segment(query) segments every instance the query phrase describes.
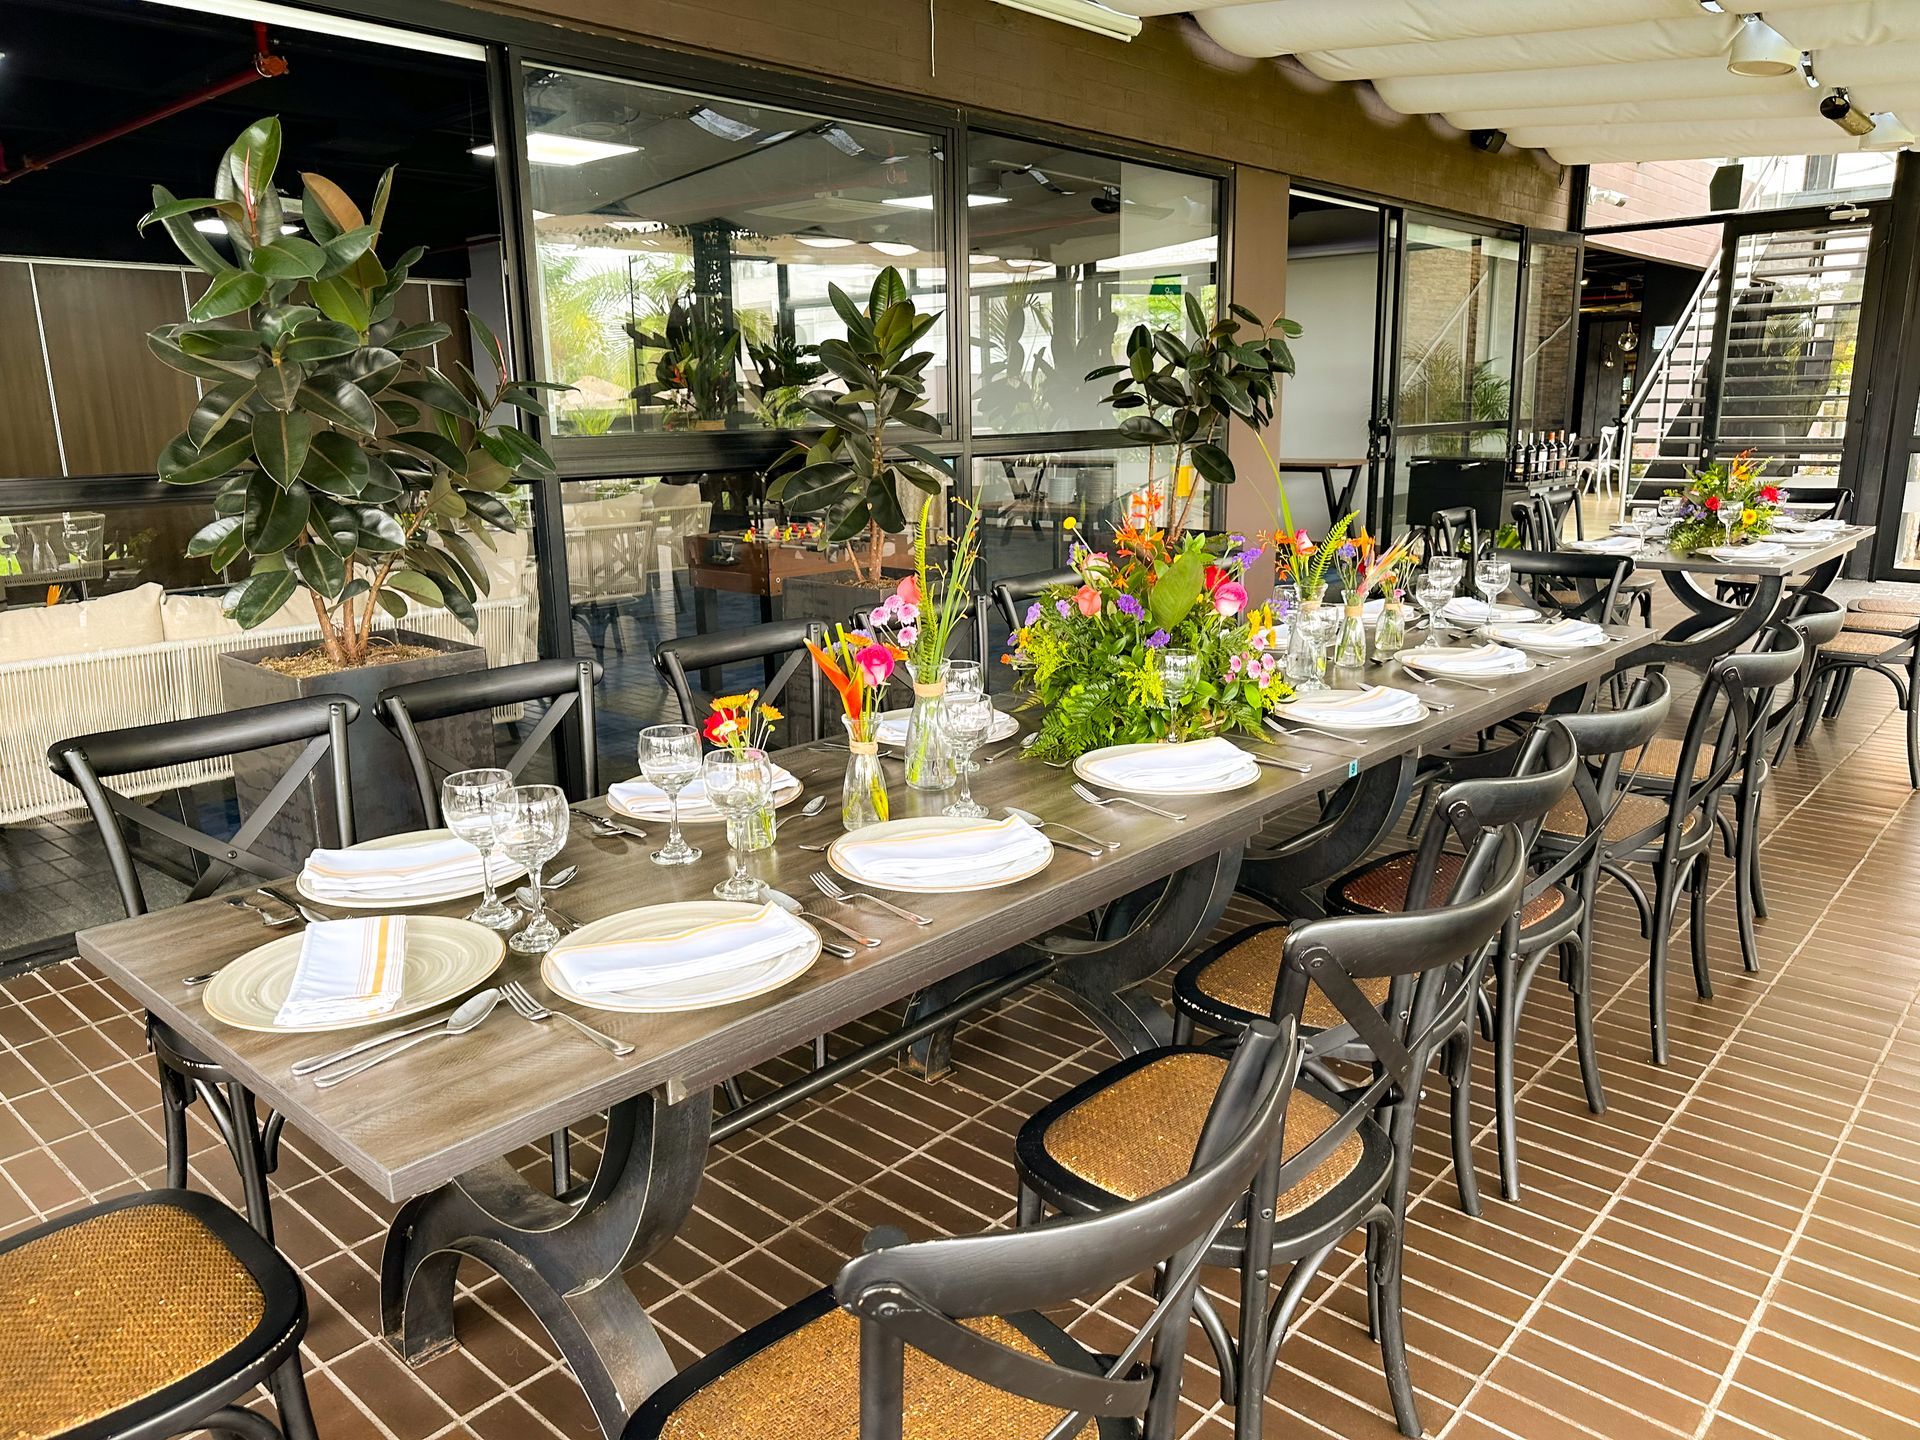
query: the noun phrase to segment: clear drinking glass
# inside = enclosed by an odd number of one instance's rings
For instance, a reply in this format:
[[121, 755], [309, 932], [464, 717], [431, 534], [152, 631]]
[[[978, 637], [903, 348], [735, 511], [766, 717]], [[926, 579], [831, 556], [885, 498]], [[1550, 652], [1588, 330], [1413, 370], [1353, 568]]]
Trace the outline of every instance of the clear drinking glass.
[[947, 693], [950, 696], [956, 693], [984, 693], [983, 673], [979, 661], [967, 660], [949, 660], [946, 669]]
[[1161, 651], [1160, 665], [1164, 699], [1169, 710], [1176, 710], [1192, 680], [1195, 664], [1194, 653], [1183, 649], [1169, 648]]
[[1431, 558], [1426, 567], [1427, 572], [1446, 581], [1455, 593], [1464, 578], [1466, 569], [1465, 560], [1457, 554], [1438, 554]]
[[1492, 608], [1506, 591], [1511, 580], [1512, 570], [1510, 561], [1496, 553], [1491, 553], [1479, 562], [1475, 572], [1475, 585], [1489, 608], [1488, 620], [1492, 619]]
[[1426, 635], [1419, 649], [1441, 648], [1439, 613], [1454, 597], [1456, 581], [1437, 574], [1430, 567], [1419, 579], [1414, 596], [1426, 617]]
[[700, 738], [695, 727], [683, 724], [662, 724], [644, 728], [639, 735], [639, 761], [643, 777], [667, 795], [670, 808], [670, 827], [666, 843], [649, 857], [654, 863], [664, 865], [688, 864], [698, 859], [702, 852], [688, 843], [681, 832], [678, 805], [680, 792], [702, 773]]
[[569, 834], [571, 813], [566, 793], [555, 785], [518, 786], [500, 797], [493, 810], [500, 844], [507, 854], [527, 867], [533, 900], [527, 924], [509, 939], [509, 947], [518, 953], [540, 954], [552, 946], [562, 933], [545, 912], [542, 876], [544, 865], [564, 849]]
[[495, 822], [495, 807], [501, 796], [514, 790], [514, 778], [508, 770], [487, 768], [462, 771], [448, 775], [441, 786], [441, 810], [443, 822], [455, 836], [473, 846], [480, 853], [484, 888], [481, 904], [465, 918], [494, 929], [508, 929], [519, 920], [519, 911], [499, 898], [494, 885], [492, 857], [500, 849]]
[[731, 874], [714, 887], [713, 894], [719, 899], [745, 901], [759, 899], [760, 883], [746, 872], [746, 851], [739, 842], [745, 824], [759, 805], [770, 801], [772, 790], [772, 765], [767, 755], [756, 748], [739, 750], [723, 749], [706, 754], [701, 772], [709, 802], [733, 823], [728, 826]]
[[942, 722], [955, 763], [958, 785], [958, 796], [943, 812], [951, 817], [980, 818], [990, 813], [971, 798], [970, 777], [976, 767], [970, 757], [991, 731], [995, 712], [990, 699], [983, 694], [963, 692], [957, 694], [950, 692], [944, 700]]

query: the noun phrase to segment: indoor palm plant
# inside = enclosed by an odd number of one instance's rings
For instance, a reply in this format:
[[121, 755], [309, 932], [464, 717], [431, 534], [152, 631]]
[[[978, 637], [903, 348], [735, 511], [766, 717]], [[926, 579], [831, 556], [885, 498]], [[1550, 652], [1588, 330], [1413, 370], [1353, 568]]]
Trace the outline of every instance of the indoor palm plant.
[[[340, 670], [368, 663], [377, 615], [403, 616], [411, 603], [451, 611], [470, 631], [490, 580], [479, 547], [493, 548], [490, 530], [515, 528], [503, 494], [520, 478], [554, 472], [546, 451], [513, 426], [492, 419], [509, 406], [544, 414], [535, 384], [508, 379], [502, 347], [481, 321], [467, 319], [499, 378], [485, 385], [464, 364], [438, 369], [427, 357], [451, 333], [445, 324], [403, 324], [394, 314], [397, 296], [421, 250], [385, 264], [375, 256], [394, 172], [383, 175], [367, 213], [324, 176], [304, 174], [298, 228], [273, 180], [283, 144], [279, 121], [268, 117], [248, 127], [220, 159], [211, 197], [179, 199], [158, 185], [142, 227], [158, 223], [209, 281], [184, 322], [162, 326], [146, 338], [158, 359], [200, 381], [202, 394], [184, 429], [158, 456], [158, 475], [172, 485], [213, 485], [215, 519], [192, 538], [187, 550], [220, 571], [247, 559], [249, 574], [225, 593], [224, 611], [245, 629], [259, 625], [300, 591], [310, 597], [326, 665]], [[206, 214], [220, 219], [231, 260], [193, 222]]]

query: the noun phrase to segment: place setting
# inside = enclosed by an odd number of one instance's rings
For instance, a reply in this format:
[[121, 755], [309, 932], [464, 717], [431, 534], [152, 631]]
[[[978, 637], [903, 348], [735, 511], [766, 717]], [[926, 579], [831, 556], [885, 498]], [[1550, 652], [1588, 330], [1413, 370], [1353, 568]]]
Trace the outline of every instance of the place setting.
[[1259, 765], [1253, 756], [1223, 737], [1216, 736], [1188, 742], [1160, 742], [1107, 746], [1081, 754], [1072, 761], [1072, 772], [1081, 780], [1107, 789], [1152, 795], [1214, 795], [1240, 790], [1258, 781]]
[[695, 900], [641, 907], [598, 919], [576, 929], [546, 953], [541, 962], [541, 979], [557, 995], [587, 1008], [624, 1012], [663, 1013], [709, 1008], [751, 998], [780, 987], [808, 971], [823, 951], [822, 937], [807, 921], [770, 898], [755, 900]]

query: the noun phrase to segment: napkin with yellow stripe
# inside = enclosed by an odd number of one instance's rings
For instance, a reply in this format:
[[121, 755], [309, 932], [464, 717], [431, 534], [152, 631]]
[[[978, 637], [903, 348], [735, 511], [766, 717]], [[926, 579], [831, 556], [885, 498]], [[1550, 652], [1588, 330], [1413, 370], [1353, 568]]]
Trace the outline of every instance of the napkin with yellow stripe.
[[392, 1010], [402, 998], [406, 924], [405, 916], [385, 915], [311, 923], [303, 933], [301, 950], [290, 988], [274, 1019], [280, 1026], [297, 1027], [376, 1018]]

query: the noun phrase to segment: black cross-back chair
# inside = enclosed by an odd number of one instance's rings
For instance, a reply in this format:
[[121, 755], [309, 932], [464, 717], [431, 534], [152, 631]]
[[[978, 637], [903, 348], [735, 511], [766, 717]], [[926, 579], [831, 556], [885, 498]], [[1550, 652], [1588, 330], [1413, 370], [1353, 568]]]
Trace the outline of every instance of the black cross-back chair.
[[[764, 683], [758, 687], [762, 701], [775, 703], [802, 665], [808, 673], [811, 740], [822, 739], [824, 687], [818, 668], [812, 664], [805, 642], [823, 643], [828, 627], [817, 619], [788, 619], [706, 634], [669, 638], [658, 643], [654, 652], [655, 665], [678, 702], [684, 723], [698, 726], [705, 718], [696, 705], [689, 672], [704, 671], [713, 679], [721, 666], [755, 661], [773, 667]], [[789, 731], [790, 744], [799, 738]]]
[[[1271, 1019], [1288, 1025], [1316, 1002], [1335, 1020], [1308, 1042], [1302, 1073], [1288, 1107], [1282, 1141], [1263, 1166], [1246, 1219], [1218, 1239], [1207, 1262], [1240, 1271], [1239, 1326], [1234, 1336], [1202, 1295], [1194, 1310], [1218, 1357], [1223, 1401], [1234, 1405], [1236, 1435], [1258, 1440], [1263, 1397], [1294, 1314], [1315, 1274], [1342, 1240], [1356, 1229], [1366, 1230], [1369, 1314], [1398, 1425], [1408, 1437], [1422, 1433], [1404, 1346], [1401, 1293], [1402, 1236], [1418, 1102], [1432, 1057], [1468, 1027], [1490, 944], [1511, 921], [1526, 875], [1526, 845], [1518, 827], [1508, 824], [1477, 835], [1446, 903], [1439, 908], [1309, 920], [1288, 931], [1269, 1004]], [[1071, 1090], [1028, 1120], [1015, 1140], [1022, 1224], [1038, 1224], [1048, 1208], [1073, 1215], [1109, 1210], [1176, 1177], [1223, 1072], [1218, 1048], [1176, 1045], [1132, 1056]], [[1328, 1056], [1367, 1058], [1365, 1077], [1355, 1082], [1330, 1070]], [[1291, 1267], [1277, 1288], [1271, 1278], [1279, 1267]]]
[[[1811, 518], [1851, 519], [1854, 509], [1852, 488], [1843, 486], [1800, 485], [1788, 480], [1779, 486], [1782, 501], [1796, 506], [1818, 505], [1823, 507], [1820, 514]], [[1724, 604], [1746, 605], [1751, 603], [1755, 592], [1754, 583], [1743, 580], [1721, 580], [1716, 583], [1716, 597]]]
[[1501, 551], [1499, 556], [1510, 563], [1516, 587], [1524, 591], [1536, 606], [1565, 617], [1603, 624], [1614, 622], [1632, 565], [1630, 559], [1599, 554], [1532, 548]]
[[[1279, 1140], [1300, 1056], [1292, 1025], [1264, 1021], [1251, 1029], [1228, 1061], [1197, 1139], [1166, 1186], [1134, 1201], [1042, 1228], [907, 1243], [898, 1231], [876, 1231], [834, 1283], [686, 1369], [644, 1402], [625, 1430], [625, 1440], [725, 1433], [804, 1436], [844, 1430], [857, 1412], [861, 1440], [901, 1440], [906, 1413], [915, 1415], [916, 1435], [952, 1440], [1058, 1440], [1095, 1433], [1103, 1440], [1170, 1440], [1178, 1432], [1180, 1388], [1190, 1314], [1202, 1266], [1229, 1225], [1245, 1225], [1249, 1190]], [[1116, 1355], [1095, 1355], [1042, 1315], [1153, 1272], [1153, 1308]]]
[[595, 688], [604, 671], [596, 661], [552, 659], [440, 677], [382, 690], [374, 708], [379, 722], [395, 735], [404, 749], [428, 827], [441, 825], [439, 781], [466, 765], [426, 741], [418, 728], [436, 721], [518, 704], [545, 703], [546, 709], [509, 758], [497, 765], [516, 778], [572, 716], [584, 770], [584, 799], [598, 794]]
[[1886, 679], [1893, 686], [1897, 706], [1904, 712], [1910, 787], [1920, 790], [1920, 615], [1902, 615], [1891, 610], [1867, 611], [1846, 618], [1844, 631], [1821, 646], [1810, 682], [1810, 690], [1797, 741], [1803, 744], [1810, 738], [1816, 718], [1837, 718], [1855, 675], [1868, 672]]
[[[129, 825], [179, 845], [208, 862], [185, 897], [190, 901], [206, 898], [234, 876], [277, 880], [289, 874], [286, 863], [253, 849], [276, 817], [306, 787], [326, 784], [337, 825], [336, 844], [354, 842], [347, 733], [360, 708], [347, 696], [321, 695], [213, 715], [73, 737], [54, 743], [47, 754], [52, 768], [80, 790], [106, 851], [125, 910], [131, 918], [149, 910], [127, 834]], [[266, 1175], [276, 1169], [283, 1116], [271, 1111], [261, 1126], [250, 1091], [151, 1014], [147, 1031], [160, 1073], [169, 1188], [185, 1188], [188, 1162], [186, 1107], [196, 1095], [203, 1100], [233, 1157], [242, 1180], [248, 1217], [263, 1236], [273, 1239]], [[126, 775], [303, 743], [303, 747], [255, 809], [229, 839], [204, 833], [112, 788], [108, 781]], [[316, 817], [328, 808], [313, 804]]]
[[[1574, 541], [1586, 539], [1578, 492], [1573, 487], [1551, 486], [1533, 493], [1513, 506], [1513, 516], [1524, 547], [1539, 552], [1555, 552], [1569, 557], [1596, 558], [1589, 553], [1565, 550], [1567, 518], [1572, 517]], [[1598, 622], [1625, 621], [1637, 610], [1644, 624], [1653, 624], [1653, 575], [1633, 573], [1630, 560], [1607, 607], [1584, 617]]]
[[[21, 1323], [0, 1325], [0, 1372], [9, 1376], [6, 1434], [78, 1440], [155, 1440], [201, 1430], [239, 1440], [317, 1440], [298, 1351], [309, 1317], [301, 1278], [272, 1246], [214, 1197], [176, 1188], [136, 1192], [79, 1209], [0, 1241], [0, 1307]], [[263, 1383], [271, 1391], [280, 1427], [257, 1409], [244, 1408], [250, 1392]]]
[[997, 608], [1010, 634], [1023, 626], [1023, 607], [1038, 599], [1045, 591], [1062, 586], [1078, 587], [1078, 573], [1070, 568], [1003, 578], [992, 585], [987, 593], [977, 597], [975, 618], [979, 654], [985, 674], [989, 659], [989, 621], [992, 610]]
[[[1471, 506], [1456, 506], [1433, 511], [1429, 521], [1429, 542], [1433, 552], [1451, 555], [1464, 553], [1469, 562], [1480, 550], [1481, 530], [1477, 511]], [[1468, 542], [1464, 550], [1460, 543], [1463, 538]]]

